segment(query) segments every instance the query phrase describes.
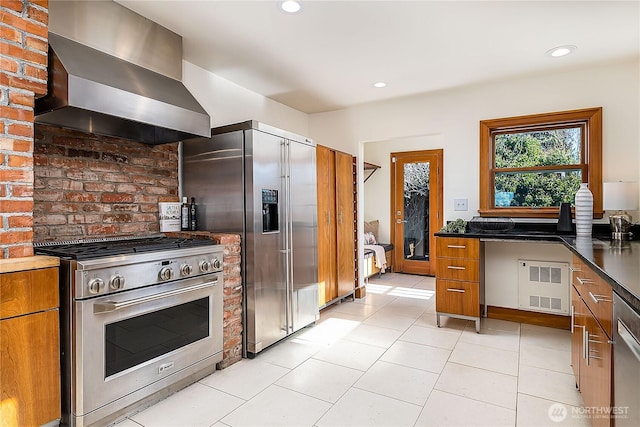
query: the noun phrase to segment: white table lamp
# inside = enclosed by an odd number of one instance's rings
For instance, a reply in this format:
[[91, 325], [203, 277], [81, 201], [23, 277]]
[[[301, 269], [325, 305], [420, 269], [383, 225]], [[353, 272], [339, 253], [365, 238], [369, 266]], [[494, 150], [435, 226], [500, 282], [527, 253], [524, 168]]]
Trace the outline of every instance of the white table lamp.
[[629, 240], [631, 237], [630, 228], [632, 224], [632, 217], [626, 211], [634, 211], [638, 210], [639, 188], [637, 182], [605, 182], [603, 185], [603, 206], [605, 210], [609, 210], [616, 211], [609, 216], [609, 220], [612, 234], [611, 237], [615, 240]]

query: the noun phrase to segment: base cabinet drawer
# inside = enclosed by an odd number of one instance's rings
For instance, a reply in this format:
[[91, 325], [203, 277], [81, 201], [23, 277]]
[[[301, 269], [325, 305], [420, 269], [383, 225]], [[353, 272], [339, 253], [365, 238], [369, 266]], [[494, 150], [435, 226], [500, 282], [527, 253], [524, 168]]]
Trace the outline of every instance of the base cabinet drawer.
[[436, 274], [437, 279], [457, 280], [473, 282], [479, 281], [479, 261], [476, 259], [463, 259], [439, 258], [437, 259]]
[[438, 257], [457, 258], [479, 258], [479, 250], [480, 244], [479, 239], [471, 238], [443, 237], [438, 237], [436, 240], [436, 253]]
[[472, 317], [480, 317], [479, 287], [479, 283], [475, 282], [454, 281], [448, 280], [436, 279], [436, 312], [461, 315]]
[[610, 339], [612, 336], [613, 302], [612, 287], [595, 272], [587, 266], [578, 258], [574, 255], [572, 270], [572, 283], [574, 288], [584, 301], [596, 318]]

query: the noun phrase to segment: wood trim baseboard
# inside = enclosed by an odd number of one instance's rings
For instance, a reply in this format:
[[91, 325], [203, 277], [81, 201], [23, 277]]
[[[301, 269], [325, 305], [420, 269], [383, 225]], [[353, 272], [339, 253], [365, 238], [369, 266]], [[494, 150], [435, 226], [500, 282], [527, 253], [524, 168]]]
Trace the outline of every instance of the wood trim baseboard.
[[561, 329], [570, 330], [571, 321], [570, 317], [561, 315], [528, 311], [503, 307], [487, 306], [487, 317], [490, 318], [504, 320], [541, 326], [550, 327]]

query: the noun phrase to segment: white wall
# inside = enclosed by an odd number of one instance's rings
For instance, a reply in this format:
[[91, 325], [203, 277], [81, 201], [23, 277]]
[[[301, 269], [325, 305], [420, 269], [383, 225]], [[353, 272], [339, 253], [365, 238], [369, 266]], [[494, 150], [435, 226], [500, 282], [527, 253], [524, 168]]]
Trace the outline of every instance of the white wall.
[[309, 137], [309, 115], [274, 101], [220, 77], [183, 59], [183, 82], [190, 91], [211, 117], [211, 126], [213, 127], [251, 120], [256, 120], [300, 135]]
[[[485, 247], [484, 268], [485, 291], [486, 305], [518, 309], [518, 275], [518, 259], [539, 261], [572, 263], [572, 254], [562, 243], [552, 243], [524, 241], [489, 241], [484, 243]], [[569, 297], [569, 283], [563, 290], [565, 302]]]
[[[639, 181], [640, 137], [639, 121], [640, 113], [640, 60], [636, 60], [559, 73], [529, 76], [517, 79], [495, 82], [358, 106], [353, 108], [310, 115], [310, 136], [319, 143], [363, 157], [362, 144], [370, 141], [393, 140], [419, 135], [443, 134], [444, 164], [444, 219], [449, 220], [461, 217], [468, 219], [477, 214], [478, 205], [479, 120], [602, 106], [603, 110], [603, 176], [605, 181], [612, 180]], [[469, 198], [469, 212], [453, 212], [453, 198]]]

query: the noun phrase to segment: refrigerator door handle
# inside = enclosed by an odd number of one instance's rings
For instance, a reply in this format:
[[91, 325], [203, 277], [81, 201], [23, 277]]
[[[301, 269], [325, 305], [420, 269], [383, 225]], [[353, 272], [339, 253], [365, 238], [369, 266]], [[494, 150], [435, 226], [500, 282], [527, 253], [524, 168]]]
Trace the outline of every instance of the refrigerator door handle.
[[288, 215], [287, 224], [288, 230], [287, 234], [288, 238], [288, 243], [287, 247], [289, 252], [288, 256], [289, 258], [288, 284], [289, 288], [289, 310], [290, 315], [289, 322], [289, 331], [293, 333], [294, 327], [294, 316], [293, 309], [294, 305], [293, 301], [294, 291], [293, 293], [294, 284], [293, 245], [293, 223], [292, 202], [291, 195], [292, 191], [291, 172], [292, 167], [291, 164], [291, 142], [287, 140], [287, 164], [288, 168], [287, 179], [287, 203]]
[[291, 250], [292, 246], [291, 229], [291, 196], [290, 181], [291, 177], [290, 154], [290, 142], [284, 139], [281, 144], [282, 148], [283, 168], [284, 208], [285, 223], [284, 230], [284, 252], [286, 257], [285, 262], [285, 319], [286, 323], [285, 327], [288, 333], [293, 330], [292, 295], [292, 271], [293, 267]]

